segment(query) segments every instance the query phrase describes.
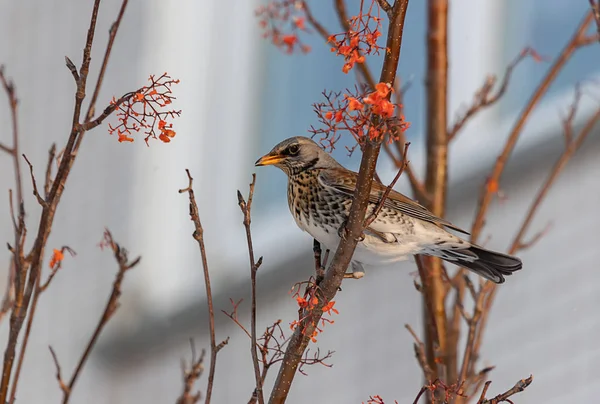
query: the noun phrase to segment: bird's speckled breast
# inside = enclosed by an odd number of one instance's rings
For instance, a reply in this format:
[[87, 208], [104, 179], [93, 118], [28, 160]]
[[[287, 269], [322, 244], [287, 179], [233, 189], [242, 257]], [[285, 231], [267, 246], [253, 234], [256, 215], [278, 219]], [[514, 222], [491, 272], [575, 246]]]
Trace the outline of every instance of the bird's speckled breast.
[[342, 225], [348, 214], [351, 203], [351, 199], [339, 194], [335, 194], [323, 187], [318, 180], [319, 169], [304, 171], [296, 175], [290, 176], [288, 183], [288, 204], [291, 212], [298, 226], [304, 230], [312, 234], [312, 232], [308, 230], [316, 226], [321, 227], [325, 233], [332, 233], [337, 235], [337, 231]]

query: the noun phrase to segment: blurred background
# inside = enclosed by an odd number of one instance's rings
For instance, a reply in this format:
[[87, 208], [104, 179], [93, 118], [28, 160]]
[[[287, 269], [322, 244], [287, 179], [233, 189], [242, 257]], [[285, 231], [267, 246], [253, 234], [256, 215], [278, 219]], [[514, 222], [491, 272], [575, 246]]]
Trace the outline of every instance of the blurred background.
[[[145, 85], [148, 75], [166, 72], [182, 81], [174, 90], [182, 116], [175, 121], [176, 138], [170, 144], [137, 142], [121, 144], [103, 126], [87, 134], [59, 207], [48, 250], [68, 244], [78, 255], [67, 258], [49, 290], [41, 296], [17, 397], [19, 403], [58, 402], [60, 394], [48, 345], [55, 347], [65, 377], [70, 375], [103, 310], [117, 267], [111, 254], [98, 248], [105, 226], [133, 256], [142, 255], [142, 263], [126, 276], [120, 310], [109, 324], [73, 392], [73, 403], [172, 403], [182, 390], [180, 359], [190, 357], [189, 338], [199, 349], [209, 347], [205, 294], [199, 254], [188, 215], [188, 198], [176, 191], [188, 185], [184, 169], [191, 169], [206, 237], [216, 310], [217, 339], [232, 338], [219, 355], [214, 393], [215, 403], [237, 403], [249, 399], [254, 384], [247, 336], [219, 311], [230, 309], [229, 299], [248, 299], [249, 273], [244, 231], [235, 191], [247, 192], [256, 159], [285, 137], [305, 134], [317, 121], [310, 104], [320, 101], [322, 90], [343, 90], [354, 85], [355, 75], [341, 73], [342, 62], [316, 34], [302, 37], [313, 49], [306, 55], [286, 55], [262, 38], [254, 12], [260, 1], [131, 0], [117, 39], [97, 108], [103, 108], [111, 98]], [[520, 253], [526, 268], [501, 287], [487, 329], [480, 365], [493, 365], [491, 395], [507, 390], [518, 379], [534, 373], [535, 381], [518, 399], [519, 403], [593, 402], [599, 393], [600, 280], [598, 238], [600, 191], [600, 136], [594, 132], [569, 165], [538, 212], [532, 231], [551, 223], [551, 230], [531, 249]], [[340, 313], [317, 341], [321, 350], [335, 350], [332, 369], [314, 365], [294, 381], [289, 403], [306, 403], [309, 388], [312, 403], [359, 403], [378, 393], [387, 401], [412, 402], [422, 382], [405, 322], [420, 332], [420, 296], [413, 286], [414, 262], [369, 272], [363, 280], [345, 282], [336, 304]], [[22, 150], [32, 162], [38, 178], [42, 178], [51, 143], [65, 144], [70, 127], [75, 86], [63, 60], [67, 55], [79, 66], [93, 1], [0, 1], [0, 60], [17, 89]], [[551, 58], [558, 54], [589, 7], [587, 0], [510, 0], [504, 1], [452, 0], [450, 10], [449, 117], [469, 102], [488, 74], [502, 75], [507, 65], [526, 45]], [[575, 83], [582, 83], [586, 91], [575, 126], [580, 126], [598, 105], [599, 44], [580, 50], [561, 74], [528, 123], [500, 184], [506, 198], [493, 202], [483, 236], [489, 248], [507, 249], [535, 192], [564, 147], [561, 121], [573, 100]], [[259, 275], [259, 331], [280, 317], [285, 328], [298, 314], [288, 289], [313, 273], [311, 237], [297, 229], [286, 207], [285, 175], [274, 168], [259, 168], [252, 224], [256, 254], [265, 256]], [[465, 229], [471, 225], [480, 189], [517, 115], [549, 65], [527, 60], [516, 69], [508, 91], [499, 105], [477, 116], [451, 146], [448, 219]], [[412, 127], [405, 133], [412, 145], [408, 156], [420, 173], [423, 169], [425, 30], [425, 1], [412, 1], [408, 10], [399, 75], [410, 87], [405, 95], [405, 114]], [[104, 0], [100, 9], [90, 82], [96, 77], [110, 27], [121, 2]], [[331, 1], [308, 1], [314, 14], [332, 32], [341, 32]], [[0, 198], [0, 237], [5, 242], [13, 239], [7, 196]], [[0, 155], [0, 190], [15, 188], [11, 161], [8, 155]], [[0, 102], [0, 141], [10, 145], [10, 114], [3, 93]], [[358, 168], [359, 153], [349, 158], [342, 144], [333, 153], [347, 168]], [[29, 230], [36, 229], [40, 211], [31, 197], [26, 200]], [[0, 291], [5, 289], [10, 253], [0, 252]], [[378, 168], [384, 182], [389, 182], [396, 171], [384, 157]], [[7, 339], [8, 318], [0, 324], [2, 347]], [[358, 0], [347, 3], [351, 16], [357, 11]], [[380, 58], [368, 61], [375, 72], [380, 69]], [[24, 172], [26, 196], [32, 188]], [[409, 194], [408, 184], [401, 183], [398, 189]], [[206, 374], [197, 387], [206, 388]], [[249, 311], [249, 304], [242, 303], [241, 312]]]

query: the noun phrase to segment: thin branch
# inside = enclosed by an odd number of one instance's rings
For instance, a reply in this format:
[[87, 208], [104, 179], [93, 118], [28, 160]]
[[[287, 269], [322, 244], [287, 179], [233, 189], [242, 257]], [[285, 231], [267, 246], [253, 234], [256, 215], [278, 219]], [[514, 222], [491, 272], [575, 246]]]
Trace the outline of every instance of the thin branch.
[[22, 156], [28, 164], [30, 172], [30, 175], [33, 187], [33, 194], [36, 198], [39, 204], [43, 207], [47, 205], [47, 203], [41, 196], [38, 191], [37, 184], [33, 171], [33, 167], [31, 163], [28, 159], [24, 153]]
[[[481, 233], [489, 207], [494, 197], [501, 175], [529, 117], [567, 62], [578, 49], [582, 47], [582, 40], [593, 18], [593, 14], [590, 10], [586, 15], [576, 29], [574, 33], [557, 58], [552, 64], [518, 117], [508, 137], [503, 149], [500, 153], [484, 187], [481, 193], [477, 212], [472, 226], [471, 237], [471, 242], [476, 243]], [[488, 282], [479, 293], [482, 300], [486, 294], [485, 300], [481, 309], [482, 313], [478, 318], [478, 324], [474, 340], [469, 339], [465, 351], [465, 356], [468, 352], [469, 357], [463, 357], [463, 363], [467, 358], [470, 362], [461, 366], [461, 374], [468, 379], [473, 372], [474, 364], [477, 359], [488, 318], [490, 309], [494, 299], [496, 287]], [[463, 278], [464, 270], [460, 269], [455, 278], [457, 282], [457, 292], [466, 286]], [[459, 315], [459, 309], [455, 304], [454, 311], [455, 316]], [[461, 382], [470, 383], [470, 381], [462, 379]], [[497, 186], [489, 186], [493, 183]]]
[[227, 340], [218, 345], [216, 344], [213, 301], [211, 287], [208, 263], [203, 235], [203, 229], [200, 218], [198, 208], [193, 189], [193, 179], [188, 169], [185, 170], [188, 178], [188, 187], [184, 189], [180, 189], [178, 193], [188, 193], [189, 199], [189, 212], [190, 218], [194, 224], [195, 230], [192, 237], [197, 241], [200, 251], [206, 290], [209, 319], [210, 347], [210, 363], [208, 381], [206, 393], [205, 403], [209, 404], [212, 397], [212, 392], [214, 381], [217, 355], [219, 350], [225, 345]]
[[588, 136], [590, 135], [600, 119], [600, 109], [597, 109], [586, 122], [578, 135], [566, 148], [556, 162], [554, 166], [532, 202], [522, 223], [509, 249], [509, 253], [513, 254], [527, 245], [523, 240], [524, 236], [532, 222], [537, 211], [551, 188], [560, 174], [564, 169], [571, 158], [579, 149]]
[[598, 40], [600, 40], [600, 2], [597, 0], [589, 0], [590, 5], [593, 13], [595, 22], [596, 24], [598, 35]]
[[[13, 381], [10, 391], [10, 403], [14, 403], [19, 380], [27, 349], [30, 335], [37, 308], [40, 295], [48, 288], [52, 280], [56, 274], [62, 267], [62, 259], [59, 259], [54, 265], [48, 278], [44, 284], [41, 284], [41, 277], [37, 278], [36, 285], [31, 303], [25, 331], [23, 339], [21, 343], [20, 351], [16, 369], [15, 370]], [[63, 246], [61, 249], [61, 255], [68, 251], [73, 256], [77, 254], [68, 246]]]
[[489, 76], [485, 81], [481, 88], [475, 94], [474, 99], [472, 104], [452, 126], [448, 130], [448, 141], [453, 140], [457, 134], [471, 118], [472, 118], [480, 111], [495, 104], [505, 93], [507, 89], [514, 70], [517, 65], [528, 56], [532, 54], [532, 50], [529, 48], [521, 52], [506, 68], [503, 79], [498, 89], [493, 93], [494, 88], [497, 82], [497, 76]]
[[257, 350], [256, 314], [256, 275], [259, 268], [262, 263], [262, 256], [255, 262], [251, 231], [251, 210], [255, 184], [256, 178], [256, 174], [252, 174], [252, 181], [249, 186], [249, 193], [246, 203], [240, 191], [237, 191], [238, 203], [244, 217], [243, 222], [245, 228], [250, 262], [251, 284], [251, 353], [255, 376], [255, 394], [260, 404], [264, 404], [264, 397], [262, 387], [262, 382]]
[[14, 304], [14, 292], [15, 288], [14, 285], [16, 268], [15, 267], [15, 260], [11, 258], [9, 270], [7, 276], [7, 281], [5, 293], [0, 306], [0, 322], [4, 317], [12, 308]]
[[50, 353], [51, 353], [56, 370], [56, 378], [60, 388], [64, 395], [69, 394], [70, 394], [70, 392], [69, 388], [65, 383], [62, 377], [61, 371], [61, 367], [58, 360], [57, 356], [52, 346], [49, 346]]
[[428, 363], [424, 344], [417, 335], [410, 325], [405, 324], [405, 328], [409, 331], [415, 341], [414, 346], [415, 356], [423, 372], [425, 380], [429, 383], [433, 380], [432, 378], [433, 372]]
[[54, 142], [49, 150], [48, 161], [45, 175], [44, 188], [44, 196], [47, 200], [50, 190], [52, 186], [52, 164], [56, 157], [56, 144]]
[[14, 168], [15, 182], [17, 193], [17, 200], [19, 204], [23, 202], [22, 179], [21, 181], [19, 138], [18, 119], [18, 101], [14, 84], [4, 76], [4, 66], [0, 65], [0, 82], [8, 98], [11, 116], [12, 136], [13, 146], [10, 148], [4, 145], [0, 145], [0, 148], [4, 151], [12, 155]]
[[203, 363], [205, 355], [205, 350], [202, 350], [200, 356], [196, 359], [196, 350], [193, 341], [190, 341], [192, 353], [192, 357], [189, 369], [188, 371], [185, 361], [182, 359], [182, 369], [184, 386], [181, 396], [177, 399], [176, 404], [194, 404], [199, 402], [201, 398], [201, 392], [199, 391], [193, 393], [194, 386], [201, 376], [204, 370], [204, 366]]
[[[477, 404], [497, 404], [503, 402], [512, 402], [508, 398], [523, 391], [531, 384], [533, 380], [533, 376], [531, 374], [528, 378], [519, 380], [512, 388], [505, 392], [491, 399], [480, 399]], [[486, 385], [482, 394], [482, 398], [485, 397], [485, 393], [490, 382], [486, 382]]]
[[[268, 403], [277, 404], [285, 402], [298, 367], [316, 326], [322, 315], [322, 307], [335, 296], [344, 278], [344, 274], [349, 265], [356, 246], [363, 232], [363, 226], [376, 165], [382, 141], [366, 141], [363, 153], [354, 197], [344, 231], [344, 236], [337, 249], [332, 262], [324, 278], [319, 287], [321, 294], [318, 303], [295, 330], [288, 345]], [[392, 85], [395, 80], [400, 54], [405, 17], [408, 4], [408, 0], [397, 0], [393, 8], [393, 18], [390, 19], [386, 46], [388, 50], [385, 54], [380, 81]]]
[[111, 293], [108, 300], [103, 313], [69, 381], [67, 391], [63, 390], [63, 404], [68, 404], [71, 393], [82, 371], [84, 366], [100, 335], [106, 325], [113, 316], [119, 307], [119, 301], [122, 291], [122, 284], [126, 272], [139, 264], [141, 257], [138, 257], [130, 261], [128, 257], [128, 251], [115, 242], [110, 231], [106, 229], [104, 235], [104, 240], [101, 245], [110, 248], [113, 252], [116, 261], [118, 265], [118, 271], [114, 280]]
[[[586, 122], [579, 133], [567, 147], [557, 161], [543, 184], [533, 200], [519, 229], [508, 251], [510, 254], [514, 254], [521, 249], [525, 248], [531, 243], [537, 241], [539, 236], [535, 236], [528, 242], [523, 241], [524, 236], [532, 222], [534, 217], [546, 196], [560, 174], [574, 154], [581, 146], [600, 120], [600, 107]], [[465, 352], [465, 362], [467, 359], [467, 351], [470, 356], [476, 358], [480, 349], [490, 310], [494, 300], [497, 289], [493, 284], [486, 283], [483, 289], [479, 291], [476, 306], [481, 313], [480, 317], [478, 317], [478, 329], [475, 334], [475, 338], [471, 338], [470, 332]], [[469, 377], [470, 370], [460, 373], [464, 375], [465, 379]], [[468, 369], [472, 369], [473, 364], [468, 364]], [[463, 369], [467, 366], [464, 362]]]
[[[26, 231], [23, 223], [16, 233], [18, 241], [14, 254], [14, 258], [17, 266], [15, 281], [16, 302], [11, 317], [9, 336], [5, 352], [0, 390], [0, 402], [6, 402], [17, 343], [32, 297], [39, 284], [39, 280], [46, 244], [50, 233], [57, 208], [64, 190], [65, 184], [77, 154], [82, 138], [83, 130], [79, 122], [83, 103], [86, 95], [86, 86], [91, 60], [91, 54], [99, 8], [101, 0], [95, 0], [92, 10], [80, 69], [78, 71], [74, 64], [69, 58], [65, 58], [66, 64], [75, 79], [76, 87], [72, 123], [69, 137], [59, 164], [58, 171], [53, 181], [49, 178], [51, 169], [47, 169], [45, 188], [45, 199], [47, 203], [43, 206], [35, 240], [31, 251], [25, 260], [22, 253], [22, 248]], [[20, 203], [19, 216], [24, 216], [23, 204]], [[13, 387], [17, 384], [18, 378], [13, 379]], [[12, 149], [18, 155], [16, 147]], [[75, 378], [79, 372], [74, 373]], [[29, 275], [25, 285], [27, 274]]]
[[301, 3], [303, 9], [307, 20], [312, 27], [316, 30], [325, 41], [327, 43], [330, 36], [329, 32], [327, 30], [314, 16], [306, 1], [302, 0]]
[[[510, 133], [503, 149], [498, 157], [488, 180], [488, 183], [498, 183], [503, 172], [506, 164], [515, 146], [530, 115], [573, 54], [577, 50], [582, 46], [579, 42], [586, 32], [593, 19], [593, 12], [589, 11], [580, 23], [572, 37], [550, 68], [531, 97], [527, 104], [521, 112]], [[471, 234], [471, 241], [475, 243], [481, 234], [488, 208], [494, 197], [493, 187], [484, 187], [473, 224]]]
[[408, 163], [407, 157], [408, 149], [411, 143], [406, 143], [404, 146], [404, 150], [402, 156], [402, 161], [404, 162], [399, 169], [397, 173], [391, 183], [387, 186], [378, 203], [369, 217], [365, 220], [364, 228], [368, 228], [377, 217], [384, 205], [391, 191], [397, 182], [404, 171]]
[[15, 307], [11, 315], [9, 335], [4, 357], [2, 376], [0, 387], [0, 403], [6, 403], [13, 366], [18, 338], [26, 316], [28, 307], [38, 278], [40, 274], [46, 243], [50, 233], [58, 204], [64, 190], [66, 180], [70, 172], [75, 157], [73, 153], [73, 146], [80, 131], [79, 121], [82, 103], [85, 97], [86, 84], [91, 60], [91, 53], [100, 2], [100, 0], [95, 0], [92, 11], [85, 47], [83, 53], [83, 59], [77, 79], [77, 85], [71, 129], [69, 137], [60, 166], [48, 198], [48, 205], [43, 207], [36, 238], [31, 252], [29, 256], [29, 278], [25, 286], [25, 274], [18, 265], [16, 283], [19, 287], [16, 291], [17, 297]]
[[88, 108], [84, 122], [87, 123], [91, 120], [94, 113], [95, 107], [102, 85], [112, 50], [115, 39], [126, 9], [128, 4], [128, 0], [122, 0], [120, 9], [116, 19], [111, 26], [109, 30], [109, 36], [101, 67], [91, 99]]

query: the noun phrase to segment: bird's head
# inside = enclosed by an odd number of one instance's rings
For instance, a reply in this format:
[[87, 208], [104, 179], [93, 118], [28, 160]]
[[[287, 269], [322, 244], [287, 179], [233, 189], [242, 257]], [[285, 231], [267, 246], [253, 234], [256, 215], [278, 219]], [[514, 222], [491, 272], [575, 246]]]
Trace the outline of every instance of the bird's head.
[[332, 157], [310, 138], [297, 136], [289, 138], [279, 143], [267, 154], [256, 161], [255, 166], [275, 165], [288, 175], [294, 175], [309, 169], [339, 167], [339, 165]]

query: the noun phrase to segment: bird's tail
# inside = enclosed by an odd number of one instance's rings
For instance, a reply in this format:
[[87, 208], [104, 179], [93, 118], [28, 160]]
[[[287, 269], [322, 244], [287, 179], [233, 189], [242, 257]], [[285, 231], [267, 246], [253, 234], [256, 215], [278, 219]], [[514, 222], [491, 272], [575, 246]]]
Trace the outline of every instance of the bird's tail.
[[505, 254], [485, 249], [475, 245], [465, 249], [445, 250], [442, 255], [441, 258], [447, 261], [466, 268], [487, 279], [499, 284], [505, 281], [504, 276], [508, 276], [522, 268], [522, 262], [519, 258]]

